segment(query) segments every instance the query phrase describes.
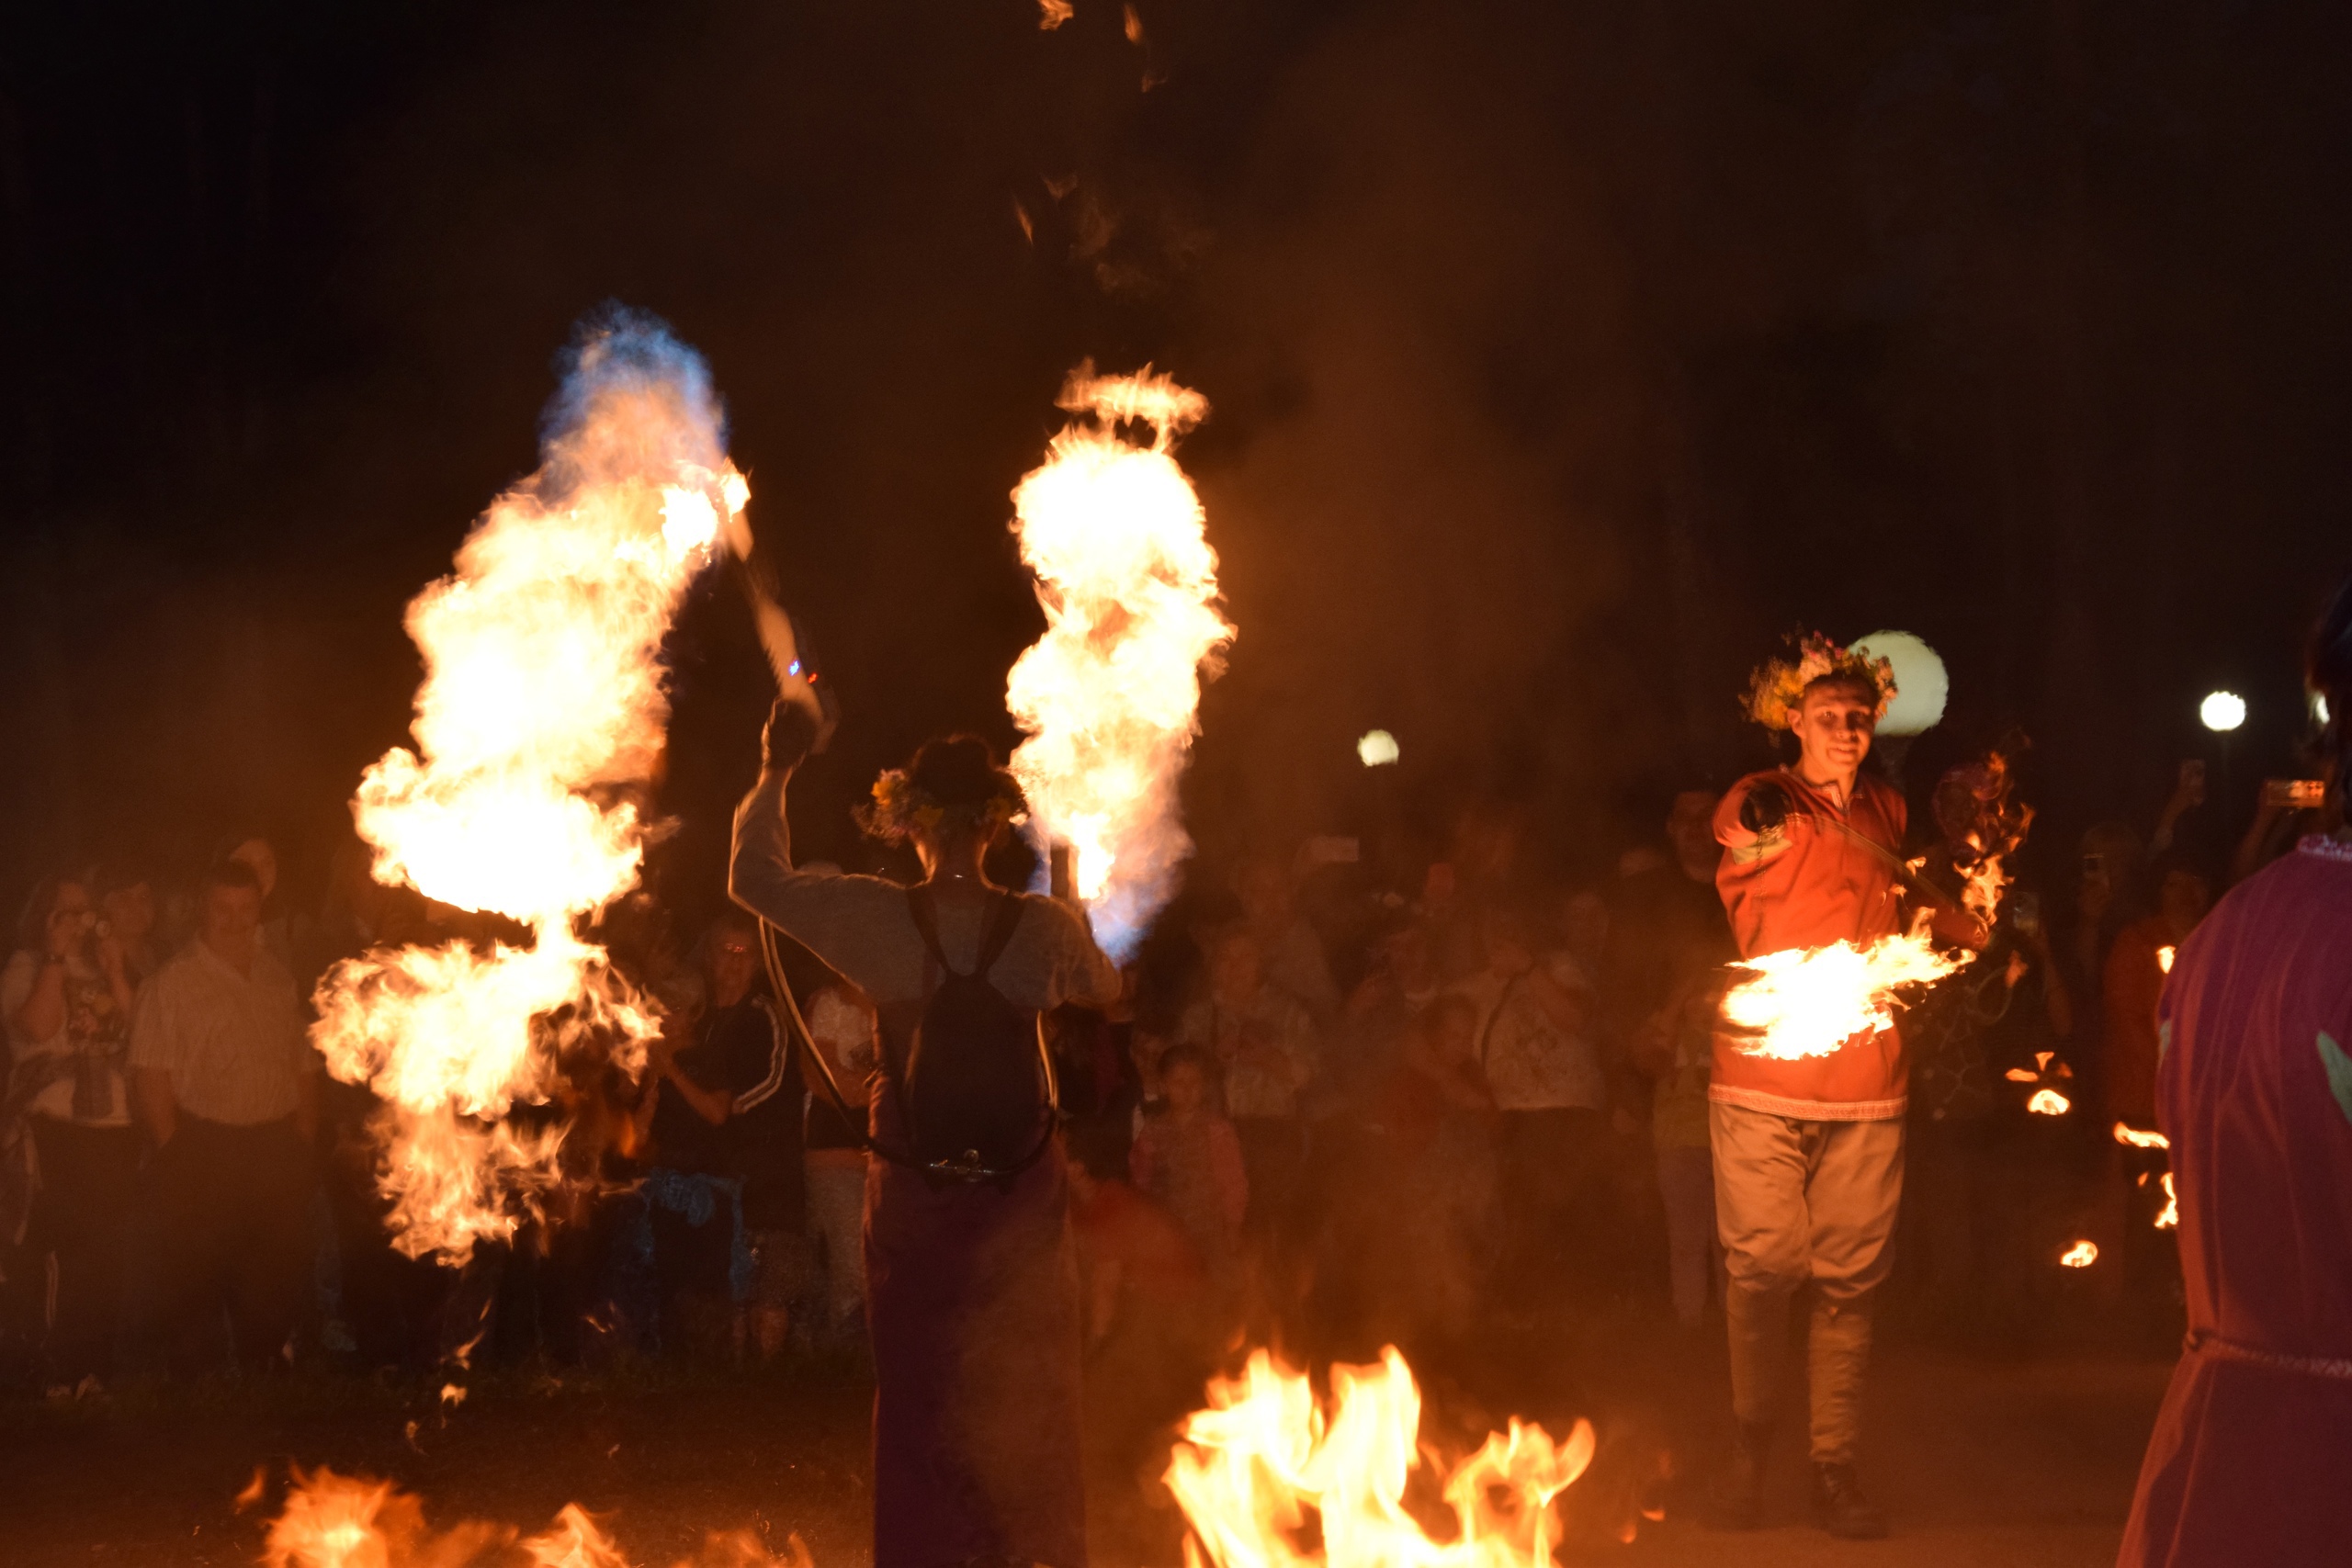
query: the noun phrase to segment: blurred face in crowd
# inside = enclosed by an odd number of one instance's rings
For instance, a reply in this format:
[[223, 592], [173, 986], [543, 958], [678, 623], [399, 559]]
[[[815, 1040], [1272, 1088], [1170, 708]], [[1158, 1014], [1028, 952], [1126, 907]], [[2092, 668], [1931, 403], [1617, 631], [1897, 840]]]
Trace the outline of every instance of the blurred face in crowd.
[[261, 886], [261, 897], [266, 900], [276, 886], [278, 874], [278, 863], [274, 849], [266, 840], [257, 837], [242, 842], [231, 852], [228, 858], [244, 864], [253, 871]]
[[1610, 912], [1606, 901], [1596, 890], [1583, 889], [1570, 895], [1563, 907], [1562, 930], [1567, 949], [1580, 958], [1596, 959], [1607, 947], [1610, 921]]
[[1442, 1004], [1431, 1007], [1424, 1019], [1424, 1031], [1435, 1058], [1444, 1062], [1460, 1062], [1471, 1059], [1475, 1055], [1477, 1016], [1475, 1009], [1466, 1005], [1456, 1006]]
[[2210, 907], [2210, 892], [2204, 878], [2189, 871], [2176, 868], [2166, 875], [2159, 894], [2159, 909], [2176, 936], [2185, 938], [2201, 920]]
[[1162, 1090], [1171, 1113], [1179, 1118], [1187, 1118], [1197, 1113], [1206, 1101], [1206, 1081], [1201, 1064], [1189, 1058], [1181, 1058], [1165, 1066], [1162, 1079]]
[[1875, 729], [1877, 700], [1875, 691], [1857, 682], [1823, 679], [1805, 688], [1794, 728], [1801, 748], [1800, 774], [1812, 784], [1836, 783], [1849, 784], [1869, 750]]
[[232, 886], [212, 886], [206, 890], [199, 928], [200, 938], [216, 953], [238, 968], [249, 968], [257, 950], [263, 896], [254, 888]]
[[1255, 998], [1261, 986], [1261, 967], [1255, 944], [1238, 936], [1227, 938], [1216, 947], [1212, 962], [1211, 981], [1216, 999], [1228, 1005], [1240, 1005]]
[[51, 952], [62, 953], [83, 952], [96, 925], [96, 912], [91, 895], [83, 884], [70, 881], [58, 883], [46, 920]]
[[722, 925], [715, 930], [708, 953], [707, 964], [714, 1005], [726, 1008], [742, 1000], [750, 992], [757, 977], [760, 961], [752, 933], [732, 925]]
[[1532, 966], [1533, 955], [1531, 936], [1523, 924], [1515, 918], [1494, 917], [1484, 922], [1485, 948], [1489, 968], [1498, 975], [1513, 976], [1522, 974]]
[[1963, 783], [1953, 781], [1939, 784], [1932, 798], [1933, 813], [1939, 831], [1946, 844], [1958, 847], [1964, 843], [1976, 826], [1978, 812], [1976, 797], [1973, 790]]
[[136, 945], [151, 934], [156, 920], [155, 900], [150, 885], [142, 881], [117, 888], [106, 895], [103, 900], [103, 913], [113, 934], [127, 945]]
[[1713, 883], [1722, 851], [1714, 837], [1713, 818], [1717, 798], [1711, 791], [1683, 791], [1676, 795], [1667, 824], [1667, 833], [1678, 863], [1685, 875], [1694, 882]]
[[1276, 933], [1288, 923], [1291, 911], [1291, 896], [1288, 879], [1280, 866], [1260, 861], [1245, 866], [1236, 878], [1236, 892], [1247, 919], [1253, 929]]

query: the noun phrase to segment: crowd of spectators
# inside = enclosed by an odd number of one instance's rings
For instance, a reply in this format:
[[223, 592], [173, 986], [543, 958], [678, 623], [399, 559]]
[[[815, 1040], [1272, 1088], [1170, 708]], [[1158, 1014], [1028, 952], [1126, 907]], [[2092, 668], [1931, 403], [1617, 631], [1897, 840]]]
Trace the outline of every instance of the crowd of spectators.
[[[63, 1396], [132, 1376], [314, 1364], [424, 1372], [485, 1358], [594, 1364], [643, 1356], [730, 1362], [857, 1352], [863, 1332], [860, 1126], [876, 1055], [876, 1011], [862, 995], [789, 954], [799, 1011], [829, 1072], [802, 1058], [751, 920], [728, 910], [694, 933], [644, 896], [609, 918], [604, 940], [670, 1021], [642, 1075], [568, 1070], [563, 1093], [517, 1120], [565, 1129], [568, 1182], [509, 1244], [484, 1244], [462, 1269], [401, 1255], [387, 1228], [371, 1098], [326, 1076], [306, 1040], [308, 990], [331, 963], [379, 944], [462, 935], [463, 920], [369, 881], [356, 845], [339, 856], [315, 908], [282, 897], [272, 846], [249, 839], [186, 886], [163, 886], [137, 865], [102, 862], [33, 888], [0, 980], [10, 1071], [0, 1110], [0, 1376]], [[1509, 812], [1472, 813], [1401, 887], [1372, 871], [1394, 858], [1331, 839], [1193, 874], [1110, 1012], [1052, 1017], [1091, 1353], [1127, 1387], [1182, 1382], [1239, 1335], [1361, 1356], [1385, 1340], [1439, 1359], [1489, 1334], [1643, 1314], [1698, 1337], [1720, 1300], [1706, 1100], [1714, 1018], [1733, 946], [1715, 880], [1714, 789], [1695, 784], [1654, 807], [1656, 828], [1597, 876], [1537, 875]], [[2118, 821], [2083, 834], [2071, 884], [2013, 887], [1990, 949], [1908, 1014], [1910, 1150], [1896, 1302], [1920, 1331], [1972, 1340], [2002, 1334], [2040, 1309], [2065, 1240], [2088, 1235], [2115, 1260], [2086, 1291], [2165, 1303], [2175, 1266], [2154, 1223], [2163, 1156], [2110, 1139], [2111, 1123], [2151, 1127], [2155, 998], [2168, 956], [2204, 913], [2223, 876], [2170, 842], [2202, 784], [2188, 776], [2149, 840]], [[2244, 874], [2283, 841], [2284, 802], [2267, 805], [2231, 872]], [[2038, 1088], [2059, 1089], [2066, 1115], [2028, 1112]]]

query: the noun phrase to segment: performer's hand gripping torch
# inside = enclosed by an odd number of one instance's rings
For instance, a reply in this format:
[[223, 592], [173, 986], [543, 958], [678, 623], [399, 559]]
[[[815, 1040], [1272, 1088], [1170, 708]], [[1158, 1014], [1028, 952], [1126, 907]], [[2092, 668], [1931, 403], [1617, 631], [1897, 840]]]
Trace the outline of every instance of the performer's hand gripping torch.
[[[822, 687], [790, 615], [782, 608], [772, 557], [760, 556], [746, 518], [740, 510], [728, 516], [728, 538], [767, 660], [777, 682], [779, 694], [763, 735], [763, 766], [791, 765], [825, 749], [838, 723], [838, 705], [829, 687]], [[802, 1075], [811, 1090], [828, 1100], [848, 1127], [858, 1128], [861, 1118], [836, 1079], [831, 1060], [807, 1023], [782, 965], [775, 927], [763, 918], [759, 921], [762, 954], [771, 987], [801, 1046]]]

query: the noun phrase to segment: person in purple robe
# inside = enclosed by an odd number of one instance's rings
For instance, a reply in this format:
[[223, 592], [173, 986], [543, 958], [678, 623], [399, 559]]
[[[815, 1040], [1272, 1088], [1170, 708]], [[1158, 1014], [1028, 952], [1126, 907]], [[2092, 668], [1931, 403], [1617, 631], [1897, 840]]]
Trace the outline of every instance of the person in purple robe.
[[2345, 584], [2314, 636], [2307, 673], [2328, 715], [2328, 832], [2319, 833], [2233, 889], [2179, 947], [2158, 1006], [2157, 1121], [2169, 1141], [2190, 1328], [2147, 1450], [2120, 1556], [2121, 1568], [2242, 1568], [2342, 1562], [2352, 1552], [2352, 1494], [2344, 1467], [2352, 1451], [2352, 831], [2340, 826], [2352, 770], [2352, 583]]
[[[1078, 1278], [1062, 1152], [1050, 1142], [1029, 1164], [995, 1180], [963, 1181], [869, 1154], [864, 1213], [868, 1323], [876, 1379], [875, 1437], [875, 1568], [964, 1568], [976, 1564], [1087, 1568], [1080, 1423], [1081, 1337]], [[966, 735], [926, 743], [907, 769], [884, 774], [865, 825], [880, 838], [912, 840], [926, 875], [916, 892], [933, 916], [935, 942], [919, 927], [909, 888], [880, 878], [795, 870], [784, 816], [786, 781], [818, 739], [808, 709], [780, 702], [769, 723], [764, 770], [736, 814], [729, 891], [738, 903], [797, 940], [876, 1003], [884, 1057], [869, 1103], [870, 1139], [884, 1151], [908, 1148], [900, 1087], [915, 1030], [946, 964], [961, 976], [984, 968], [987, 981], [1017, 1008], [1043, 1013], [1067, 1003], [1102, 1007], [1118, 997], [1120, 978], [1075, 908], [1049, 898], [995, 888], [982, 869], [988, 849], [1022, 806], [1018, 787], [981, 740]]]

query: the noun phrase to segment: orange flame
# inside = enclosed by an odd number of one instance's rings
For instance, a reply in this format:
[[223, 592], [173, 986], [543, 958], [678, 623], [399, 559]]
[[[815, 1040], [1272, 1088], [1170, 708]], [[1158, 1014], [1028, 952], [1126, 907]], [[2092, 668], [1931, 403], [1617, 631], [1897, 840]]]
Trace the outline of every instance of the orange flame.
[[2025, 1108], [2030, 1113], [2057, 1116], [2067, 1114], [2071, 1109], [2071, 1102], [2067, 1097], [2052, 1088], [2044, 1087], [2036, 1090], [2028, 1100]]
[[2154, 1228], [2162, 1229], [2177, 1228], [2178, 1222], [2179, 1211], [2173, 1173], [2166, 1171], [2162, 1173], [2161, 1179], [2166, 1201], [2165, 1205], [2154, 1221]]
[[[1450, 1472], [1442, 1492], [1459, 1526], [1453, 1541], [1432, 1540], [1403, 1504], [1408, 1476], [1423, 1461], [1418, 1443], [1420, 1395], [1404, 1359], [1390, 1347], [1378, 1366], [1333, 1369], [1334, 1408], [1319, 1409], [1306, 1378], [1276, 1368], [1266, 1351], [1254, 1353], [1239, 1379], [1210, 1386], [1210, 1407], [1188, 1418], [1165, 1478], [1192, 1527], [1185, 1545], [1188, 1568], [1551, 1568], [1557, 1529], [1551, 1504], [1588, 1466], [1595, 1446], [1591, 1427], [1580, 1419], [1564, 1447], [1517, 1419]], [[1309, 1506], [1320, 1516], [1320, 1548], [1303, 1551], [1296, 1533]]]
[[541, 469], [494, 502], [457, 554], [456, 570], [413, 601], [406, 621], [427, 671], [415, 702], [414, 750], [396, 747], [366, 773], [353, 807], [358, 831], [375, 848], [374, 876], [466, 910], [494, 912], [529, 928], [530, 945], [457, 943], [373, 953], [338, 964], [320, 984], [312, 1038], [335, 1077], [371, 1087], [392, 1108], [380, 1187], [395, 1204], [389, 1220], [401, 1251], [462, 1262], [479, 1238], [505, 1236], [554, 1178], [561, 1131], [521, 1136], [497, 1122], [516, 1101], [548, 1098], [557, 1052], [573, 1043], [600, 1044], [635, 1069], [660, 1024], [658, 1010], [616, 973], [580, 926], [636, 884], [648, 834], [637, 798], [655, 773], [668, 714], [657, 653], [681, 594], [741, 512], [749, 490], [722, 450], [720, 412], [702, 362], [649, 319], [618, 315], [587, 335], [549, 418]]
[[1737, 1033], [1750, 1036], [1737, 1047], [1747, 1054], [1789, 1060], [1830, 1055], [1859, 1034], [1893, 1026], [1898, 987], [1938, 980], [1963, 966], [1973, 955], [1938, 953], [1923, 928], [1910, 933], [1882, 938], [1861, 947], [1849, 942], [1764, 954], [1732, 967], [1755, 976], [1732, 987], [1724, 998], [1721, 1014]]
[[[262, 1561], [269, 1568], [444, 1568], [487, 1560], [511, 1561], [511, 1547], [535, 1568], [634, 1568], [634, 1564], [594, 1516], [576, 1504], [566, 1504], [547, 1531], [517, 1541], [514, 1529], [480, 1522], [467, 1522], [443, 1533], [427, 1529], [417, 1499], [385, 1482], [343, 1476], [324, 1469], [307, 1473], [298, 1471], [284, 1509], [270, 1527]], [[695, 1558], [678, 1563], [676, 1568], [812, 1568], [810, 1556], [797, 1536], [789, 1537], [784, 1556], [774, 1555], [749, 1530], [712, 1534]]]
[[2063, 1266], [2072, 1268], [2086, 1268], [2096, 1262], [2098, 1256], [2098, 1248], [2090, 1240], [2077, 1240], [2058, 1260]]
[[[1114, 957], [1125, 958], [1170, 894], [1173, 872], [1193, 847], [1179, 820], [1176, 784], [1195, 734], [1203, 671], [1216, 673], [1216, 655], [1236, 635], [1217, 609], [1216, 558], [1204, 538], [1203, 507], [1170, 450], [1175, 438], [1206, 416], [1206, 400], [1164, 376], [1094, 377], [1090, 364], [1070, 376], [1058, 402], [1080, 415], [1051, 441], [1048, 458], [1012, 491], [1021, 556], [1035, 574], [1047, 630], [1011, 670], [1006, 705], [1028, 738], [1010, 760], [1042, 831], [1072, 848], [1074, 890], [1089, 906], [1098, 937]], [[1134, 445], [1118, 432], [1127, 421], [1151, 426], [1150, 445]]]
[[2160, 972], [2168, 976], [2173, 969], [2177, 950], [2174, 946], [2166, 945], [2158, 948], [2156, 955]]
[[2120, 1121], [2113, 1125], [2113, 1135], [2117, 1143], [2133, 1147], [2169, 1149], [2168, 1138], [2160, 1132], [2135, 1129]]

